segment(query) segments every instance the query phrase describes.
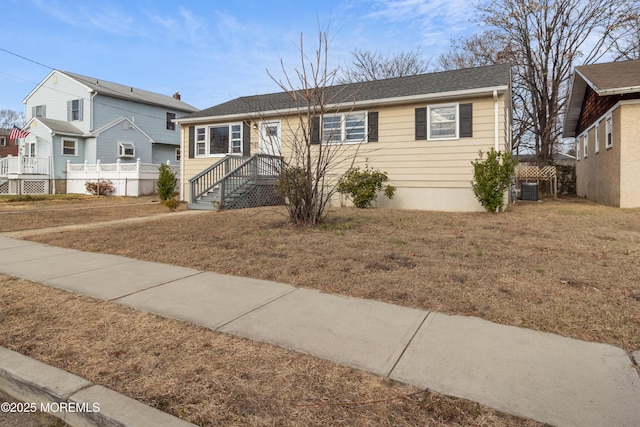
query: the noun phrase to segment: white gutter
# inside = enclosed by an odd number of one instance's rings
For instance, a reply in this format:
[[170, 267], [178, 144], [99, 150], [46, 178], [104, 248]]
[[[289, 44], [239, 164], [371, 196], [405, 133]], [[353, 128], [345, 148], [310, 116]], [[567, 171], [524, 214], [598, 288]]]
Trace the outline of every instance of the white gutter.
[[[463, 98], [469, 96], [496, 95], [498, 91], [504, 91], [508, 90], [508, 86], [497, 86], [466, 90], [454, 91], [415, 95], [349, 102], [333, 104], [327, 104], [324, 108], [328, 110], [336, 109], [347, 106], [359, 107], [378, 106], [385, 106], [410, 103], [440, 99]], [[294, 114], [298, 112], [299, 108], [290, 108], [282, 110], [250, 111], [226, 115], [191, 118], [174, 119], [174, 122], [181, 124], [189, 124], [208, 123], [212, 121], [232, 121], [273, 116], [280, 116]]]
[[497, 90], [493, 90], [494, 106], [494, 147], [496, 151], [499, 151], [499, 111], [498, 94]]

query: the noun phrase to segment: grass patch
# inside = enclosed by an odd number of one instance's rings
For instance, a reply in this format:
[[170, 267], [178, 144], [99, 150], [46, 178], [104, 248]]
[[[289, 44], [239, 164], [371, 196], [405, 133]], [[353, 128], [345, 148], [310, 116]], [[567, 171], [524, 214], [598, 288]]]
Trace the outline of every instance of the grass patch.
[[[109, 253], [194, 268], [281, 282], [336, 293], [451, 314], [471, 315], [500, 323], [546, 331], [585, 340], [612, 344], [633, 352], [640, 349], [640, 303], [629, 295], [640, 294], [640, 250], [640, 210], [617, 209], [573, 199], [512, 205], [504, 214], [435, 212], [340, 208], [330, 210], [326, 222], [318, 228], [291, 227], [283, 219], [284, 212], [273, 208], [227, 211], [117, 226], [36, 236], [30, 238], [44, 243], [84, 250]], [[46, 221], [52, 212], [38, 211], [31, 222]], [[112, 207], [97, 212], [120, 214], [128, 209]], [[616, 307], [621, 316], [611, 317], [605, 307]], [[574, 306], [575, 310], [556, 314], [560, 306]], [[564, 284], [566, 280], [576, 283], [590, 283], [585, 288]], [[153, 205], [137, 207], [148, 215]], [[21, 222], [5, 222], [3, 226], [22, 226]], [[76, 213], [59, 214], [59, 222]]]
[[397, 382], [296, 352], [219, 333], [184, 322], [164, 318], [112, 303], [100, 301], [0, 275], [0, 313], [6, 313], [0, 333], [0, 345], [68, 371], [200, 426], [241, 425], [253, 426], [400, 425], [408, 426], [423, 425], [441, 427], [454, 425], [475, 426], [537, 426], [541, 424], [506, 415], [470, 401], [450, 397]]

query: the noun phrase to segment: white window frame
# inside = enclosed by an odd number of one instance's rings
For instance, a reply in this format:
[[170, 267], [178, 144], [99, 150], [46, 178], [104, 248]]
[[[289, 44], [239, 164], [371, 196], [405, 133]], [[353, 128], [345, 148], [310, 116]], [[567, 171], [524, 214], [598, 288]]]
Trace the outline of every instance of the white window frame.
[[195, 157], [207, 157], [206, 153], [207, 151], [207, 127], [195, 127]]
[[595, 136], [594, 145], [594, 153], [599, 153], [599, 124], [596, 124], [594, 128], [594, 138]]
[[[236, 155], [243, 156], [244, 127], [242, 122], [235, 122], [231, 123], [225, 123], [195, 127], [195, 158], [214, 157], [220, 157], [226, 155]], [[227, 126], [229, 134], [229, 141], [226, 153], [211, 153], [211, 146], [210, 141], [211, 133], [211, 129], [216, 128], [222, 128]], [[234, 149], [240, 150], [235, 152]]]
[[613, 129], [612, 116], [613, 115], [609, 114], [605, 116], [605, 145], [606, 149], [612, 148], [613, 146]]
[[3, 136], [1, 137], [0, 138], [0, 146], [8, 146], [8, 138]]
[[[61, 155], [64, 156], [68, 156], [77, 157], [78, 155], [78, 141], [77, 139], [69, 138], [62, 138], [61, 141]], [[64, 147], [65, 142], [71, 142], [74, 144], [73, 147], [73, 154], [69, 154], [65, 153], [65, 145]]]
[[581, 147], [580, 140], [581, 142], [581, 138], [580, 136], [575, 139], [576, 145], [576, 159], [577, 161], [581, 160]]
[[[329, 114], [323, 114], [321, 122], [321, 131], [322, 135], [321, 140], [322, 144], [328, 145], [333, 144], [360, 144], [368, 142], [368, 111], [350, 111], [352, 112]], [[338, 119], [335, 123], [339, 125], [339, 130], [337, 125], [334, 129], [328, 133], [325, 126], [327, 119]], [[351, 133], [362, 134], [362, 138], [349, 139]], [[351, 118], [357, 120], [355, 126], [348, 127], [348, 123]], [[354, 130], [357, 132], [352, 132]]]
[[176, 129], [176, 123], [172, 121], [176, 119], [176, 113], [172, 112], [166, 112], [166, 130], [173, 131], [177, 130]]
[[281, 120], [271, 120], [269, 121], [262, 121], [258, 124], [259, 138], [258, 150], [260, 154], [274, 155], [279, 156], [281, 155]]
[[[118, 144], [118, 157], [121, 158], [134, 158], [135, 156], [135, 147], [134, 143], [130, 142], [125, 142], [119, 141]], [[127, 153], [128, 150], [132, 150], [132, 152], [128, 154]]]
[[583, 148], [583, 156], [585, 159], [588, 158], [588, 133], [584, 133], [582, 136]]
[[[83, 117], [83, 100], [81, 99], [74, 99], [70, 101], [69, 121], [82, 121]], [[76, 103], [77, 108], [75, 110], [74, 107], [74, 103]]]
[[[445, 104], [433, 104], [427, 106], [427, 140], [452, 140], [459, 139], [459, 103], [447, 103]], [[454, 106], [455, 112], [455, 117], [453, 121], [454, 125], [454, 135], [438, 136], [432, 135], [432, 111], [441, 108], [450, 108]]]
[[46, 105], [38, 105], [34, 107], [34, 117], [39, 118], [46, 118]]

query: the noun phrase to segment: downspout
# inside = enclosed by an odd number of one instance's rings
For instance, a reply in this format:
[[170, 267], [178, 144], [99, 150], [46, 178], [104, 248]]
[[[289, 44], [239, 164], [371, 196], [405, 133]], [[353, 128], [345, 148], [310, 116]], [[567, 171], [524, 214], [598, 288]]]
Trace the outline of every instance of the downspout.
[[499, 111], [498, 94], [497, 90], [493, 90], [494, 106], [494, 147], [496, 151], [499, 151]]
[[185, 185], [184, 177], [185, 175], [184, 169], [185, 158], [185, 154], [184, 145], [184, 128], [181, 124], [180, 129], [180, 200], [185, 201], [184, 193]]
[[54, 152], [53, 145], [53, 135], [52, 137], [50, 147], [50, 153], [49, 157], [50, 163], [50, 173], [52, 188], [52, 194], [56, 194], [56, 188], [55, 167], [55, 163], [53, 157], [53, 150]]
[[94, 91], [90, 91], [91, 95], [90, 100], [90, 110], [91, 110], [89, 115], [90, 117], [90, 128], [89, 132], [93, 132], [94, 128], [94, 113], [94, 99], [98, 92]]

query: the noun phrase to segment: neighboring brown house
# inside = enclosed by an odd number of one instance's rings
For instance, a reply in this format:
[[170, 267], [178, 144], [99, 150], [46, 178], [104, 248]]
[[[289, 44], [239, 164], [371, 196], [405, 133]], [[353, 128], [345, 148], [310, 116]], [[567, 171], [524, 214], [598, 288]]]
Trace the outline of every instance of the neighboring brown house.
[[571, 87], [565, 119], [563, 137], [575, 138], [576, 148], [576, 189], [577, 195], [599, 203], [618, 207], [631, 208], [640, 207], [640, 103], [640, 60], [595, 64], [576, 67]]
[[0, 128], [0, 159], [9, 156], [9, 155], [16, 156], [18, 155], [18, 148], [15, 139], [11, 139], [9, 138], [11, 131], [11, 129]]

